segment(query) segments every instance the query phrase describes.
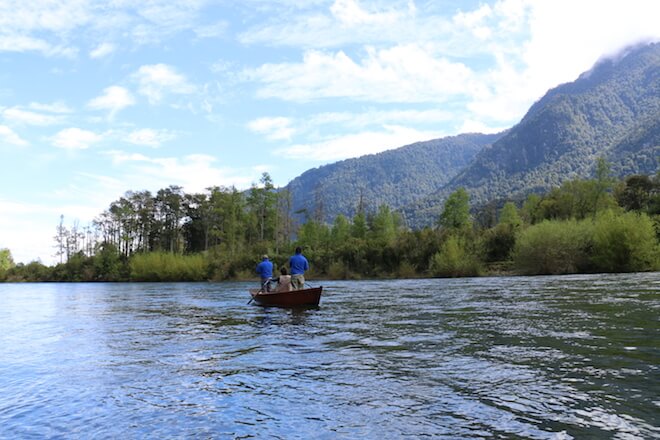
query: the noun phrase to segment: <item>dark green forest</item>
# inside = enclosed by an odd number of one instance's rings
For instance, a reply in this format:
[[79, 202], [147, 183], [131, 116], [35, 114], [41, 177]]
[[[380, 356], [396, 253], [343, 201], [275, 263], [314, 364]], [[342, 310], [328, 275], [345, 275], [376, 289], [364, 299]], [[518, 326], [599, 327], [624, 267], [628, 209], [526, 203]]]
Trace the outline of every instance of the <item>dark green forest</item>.
[[286, 188], [291, 194], [294, 210], [299, 213], [295, 218], [305, 220], [310, 217], [320, 221], [332, 222], [339, 213], [353, 217], [359, 209], [374, 210], [383, 204], [397, 210], [418, 200], [436, 192], [473, 161], [478, 152], [489, 146], [503, 134], [462, 134], [457, 136], [452, 136], [413, 144], [375, 154], [349, 159], [308, 170], [291, 181]]
[[432, 224], [448, 195], [460, 187], [467, 188], [474, 203], [481, 204], [497, 198], [524, 196], [530, 192], [546, 192], [570, 179], [592, 177], [595, 173], [595, 160], [603, 156], [611, 165], [613, 173], [620, 177], [635, 174], [652, 174], [657, 171], [660, 151], [660, 42], [631, 48], [623, 57], [602, 60], [574, 81], [550, 90], [530, 108], [521, 121], [505, 133], [490, 146], [479, 151], [472, 162], [437, 191], [402, 208], [410, 224], [416, 226]]
[[612, 179], [608, 164], [602, 158], [597, 165], [596, 178], [570, 180], [544, 194], [531, 194], [521, 203], [503, 200], [486, 204], [475, 210], [470, 210], [470, 194], [463, 188], [457, 189], [446, 199], [434, 226], [415, 230], [406, 227], [400, 214], [385, 204], [374, 210], [361, 209], [351, 218], [339, 214], [330, 225], [312, 218], [301, 224], [294, 222], [290, 194], [285, 190], [276, 190], [268, 173], [246, 193], [232, 188], [212, 187], [203, 193], [185, 194], [180, 187], [171, 186], [152, 194], [148, 191], [128, 192], [97, 217], [93, 224], [81, 228], [77, 223], [67, 227], [63, 218], [54, 228], [54, 250], [60, 263], [50, 267], [37, 262], [13, 265], [10, 249], [0, 250], [0, 281], [199, 281], [255, 278], [254, 269], [261, 254], [268, 253], [277, 266], [285, 265], [295, 246], [302, 246], [311, 266], [308, 278], [356, 279], [367, 278], [450, 277], [509, 274], [550, 274], [649, 271], [660, 269], [660, 176], [631, 175], [622, 180]]

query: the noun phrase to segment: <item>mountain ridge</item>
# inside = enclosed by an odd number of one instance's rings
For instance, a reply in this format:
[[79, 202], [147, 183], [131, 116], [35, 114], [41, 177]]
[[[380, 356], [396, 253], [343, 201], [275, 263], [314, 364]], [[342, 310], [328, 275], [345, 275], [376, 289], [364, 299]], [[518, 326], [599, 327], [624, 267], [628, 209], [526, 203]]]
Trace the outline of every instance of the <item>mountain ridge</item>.
[[341, 161], [308, 170], [291, 181], [286, 188], [291, 193], [294, 212], [304, 213], [309, 218], [330, 222], [340, 213], [351, 217], [356, 213], [361, 202], [367, 211], [374, 211], [382, 204], [388, 204], [392, 209], [397, 209], [434, 192], [448, 182], [457, 172], [468, 164], [480, 150], [500, 137], [500, 134], [464, 134], [415, 143], [391, 150]]
[[338, 213], [353, 217], [360, 203], [372, 212], [383, 202], [402, 213], [408, 225], [416, 228], [435, 224], [447, 196], [461, 186], [470, 193], [472, 205], [478, 205], [494, 199], [519, 199], [532, 192], [544, 192], [570, 179], [591, 177], [597, 157], [605, 157], [612, 165], [613, 172], [618, 176], [640, 173], [650, 174], [657, 171], [660, 152], [660, 42], [626, 48], [617, 55], [599, 60], [590, 70], [583, 73], [574, 81], [552, 88], [532, 105], [521, 121], [508, 130], [494, 135], [462, 134], [413, 144], [376, 154], [349, 159], [309, 170], [292, 180], [286, 187], [291, 193], [294, 210], [306, 213], [306, 217], [331, 222]]

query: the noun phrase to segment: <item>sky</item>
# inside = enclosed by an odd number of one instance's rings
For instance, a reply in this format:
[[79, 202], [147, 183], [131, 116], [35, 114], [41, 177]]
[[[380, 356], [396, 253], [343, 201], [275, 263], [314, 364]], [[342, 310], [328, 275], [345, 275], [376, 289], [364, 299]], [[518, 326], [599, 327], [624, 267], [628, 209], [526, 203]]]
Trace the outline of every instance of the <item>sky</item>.
[[514, 125], [549, 88], [574, 80], [601, 58], [640, 41], [660, 41], [660, 3], [656, 0], [502, 0], [496, 1], [414, 0], [176, 0], [0, 0], [0, 248], [9, 248], [16, 262], [55, 263], [54, 235], [62, 215], [66, 226], [88, 224], [127, 191], [157, 190], [178, 184], [187, 192], [200, 192], [211, 186], [232, 186], [246, 190], [267, 171], [279, 187], [308, 169], [421, 141], [468, 132], [496, 132]]

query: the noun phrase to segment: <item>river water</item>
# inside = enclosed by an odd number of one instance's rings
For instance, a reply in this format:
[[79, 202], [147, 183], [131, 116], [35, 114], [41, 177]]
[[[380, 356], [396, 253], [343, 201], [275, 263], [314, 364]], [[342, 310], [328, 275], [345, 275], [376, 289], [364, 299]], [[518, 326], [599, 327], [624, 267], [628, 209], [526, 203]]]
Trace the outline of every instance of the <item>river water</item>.
[[340, 282], [323, 282], [325, 289], [319, 308], [300, 310], [265, 308], [247, 304], [249, 283], [96, 284], [0, 284], [0, 438], [193, 438], [370, 439], [429, 438], [632, 439], [660, 438], [660, 273], [645, 274]]

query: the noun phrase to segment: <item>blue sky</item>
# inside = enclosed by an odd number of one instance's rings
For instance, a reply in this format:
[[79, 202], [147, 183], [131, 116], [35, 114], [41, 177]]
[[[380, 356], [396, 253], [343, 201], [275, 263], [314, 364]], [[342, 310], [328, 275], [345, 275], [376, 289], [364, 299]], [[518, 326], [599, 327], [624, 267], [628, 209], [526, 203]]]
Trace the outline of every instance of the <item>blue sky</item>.
[[296, 0], [183, 0], [103, 1], [81, 0], [0, 0], [0, 248], [9, 247], [16, 261], [53, 263], [55, 228], [62, 214], [66, 223], [85, 225], [128, 190], [157, 190], [176, 183], [191, 193], [216, 184], [248, 188], [266, 170], [280, 187], [309, 168], [343, 159], [377, 152], [415, 142], [465, 132], [491, 132], [512, 126], [547, 89], [574, 79], [604, 55], [611, 54], [634, 42], [660, 39], [660, 2], [653, 0], [604, 1], [580, 0], [422, 1]]

